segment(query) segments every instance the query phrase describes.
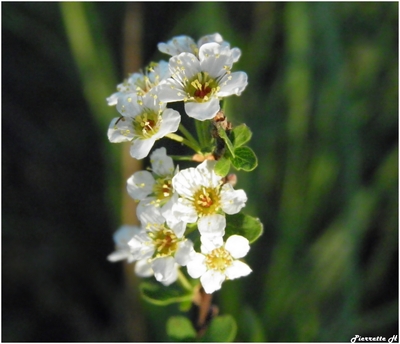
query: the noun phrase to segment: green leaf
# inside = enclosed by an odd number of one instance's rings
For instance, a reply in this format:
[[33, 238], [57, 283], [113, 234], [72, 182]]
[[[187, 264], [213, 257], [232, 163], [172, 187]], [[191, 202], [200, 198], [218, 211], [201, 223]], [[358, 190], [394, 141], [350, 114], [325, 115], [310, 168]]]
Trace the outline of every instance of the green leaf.
[[191, 292], [181, 288], [177, 283], [173, 284], [167, 287], [158, 282], [153, 282], [147, 281], [141, 283], [139, 287], [141, 293], [144, 299], [149, 302], [157, 305], [164, 306], [173, 303], [177, 303], [186, 301], [191, 300], [192, 296]]
[[232, 157], [235, 157], [234, 147], [225, 130], [224, 130], [219, 124], [217, 128], [218, 130], [218, 134], [223, 141], [224, 141], [227, 148], [229, 152]]
[[221, 157], [217, 162], [214, 169], [215, 173], [220, 176], [226, 176], [229, 172], [231, 164], [231, 160], [225, 157]]
[[258, 239], [262, 235], [263, 231], [263, 225], [259, 219], [251, 216], [240, 213], [232, 215], [226, 215], [226, 223], [227, 221], [225, 232], [225, 238], [235, 234], [240, 235], [248, 239], [251, 244]]
[[168, 336], [174, 341], [178, 341], [182, 342], [189, 341], [194, 341], [196, 337], [196, 332], [192, 324], [189, 319], [183, 316], [173, 316], [168, 319], [166, 327]]
[[225, 315], [223, 316], [219, 316], [213, 319], [209, 327], [204, 335], [201, 339], [202, 342], [233, 342], [236, 336], [237, 330], [237, 325], [235, 319], [230, 315]]
[[252, 133], [249, 128], [246, 124], [241, 124], [233, 129], [231, 134], [233, 145], [236, 148], [242, 146], [250, 140], [252, 136]]
[[253, 170], [257, 167], [258, 163], [257, 157], [256, 156], [252, 149], [246, 146], [242, 147], [239, 147], [234, 150], [234, 158], [231, 159], [232, 164], [235, 168], [239, 170], [241, 169], [248, 172]]

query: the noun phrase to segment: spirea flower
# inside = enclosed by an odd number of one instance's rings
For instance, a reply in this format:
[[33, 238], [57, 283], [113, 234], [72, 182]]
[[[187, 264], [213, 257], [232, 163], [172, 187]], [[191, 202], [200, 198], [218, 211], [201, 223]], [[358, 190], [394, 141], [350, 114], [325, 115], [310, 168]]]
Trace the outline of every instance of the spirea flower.
[[200, 278], [200, 281], [206, 293], [210, 294], [220, 289], [223, 282], [228, 279], [231, 280], [241, 277], [246, 276], [252, 272], [251, 268], [246, 264], [238, 259], [243, 258], [248, 252], [250, 248], [248, 240], [242, 236], [236, 235], [232, 235], [227, 240], [225, 244], [221, 241], [216, 243], [207, 241], [202, 242], [201, 249], [201, 253], [195, 253], [192, 259], [187, 265], [188, 274], [193, 278]]
[[191, 259], [194, 254], [193, 243], [188, 239], [184, 237], [186, 224], [181, 222], [177, 223], [170, 227], [165, 223], [165, 218], [159, 213], [158, 212], [146, 213], [143, 217], [144, 221], [143, 228], [140, 233], [136, 234], [128, 243], [132, 253], [136, 259], [141, 260], [147, 259], [155, 276], [156, 280], [166, 285], [173, 283], [177, 278], [177, 270], [179, 266], [185, 266]]
[[218, 176], [214, 171], [215, 161], [206, 160], [194, 168], [189, 168], [181, 171], [174, 176], [172, 180], [172, 184], [175, 191], [180, 197], [174, 205], [172, 211], [174, 217], [188, 223], [193, 223], [197, 221], [197, 225], [201, 236], [207, 237], [208, 239], [221, 237], [224, 235], [226, 223], [225, 214], [236, 214], [244, 207], [247, 197], [243, 190], [234, 190], [231, 184], [227, 183], [223, 184], [222, 177]]
[[161, 214], [166, 218], [170, 217], [171, 210], [178, 197], [176, 193], [174, 193], [172, 185], [172, 179], [176, 172], [172, 158], [167, 156], [166, 149], [163, 147], [155, 150], [150, 156], [151, 172], [145, 170], [136, 172], [127, 180], [127, 191], [132, 198], [138, 201], [142, 211], [152, 211], [155, 207], [160, 208]]
[[136, 97], [140, 98], [149, 92], [155, 89], [160, 82], [170, 76], [170, 74], [167, 61], [162, 60], [157, 63], [152, 62], [145, 68], [145, 72], [140, 72], [134, 73], [117, 86], [117, 91], [107, 98], [108, 105], [115, 105], [119, 102], [122, 107], [126, 102], [128, 97]]
[[[162, 42], [158, 44], [158, 50], [171, 56], [178, 55], [183, 52], [193, 53], [192, 54], [198, 57], [199, 52], [199, 48], [204, 44], [209, 43], [217, 43], [221, 45], [230, 48], [230, 44], [223, 40], [222, 36], [218, 33], [207, 35], [200, 38], [196, 44], [194, 40], [190, 37], [185, 35], [182, 35], [174, 37], [166, 43]], [[237, 62], [241, 55], [240, 49], [236, 48], [232, 48], [231, 53], [233, 57], [233, 62]]]
[[153, 272], [150, 265], [148, 264], [147, 259], [139, 259], [136, 253], [134, 254], [131, 249], [128, 243], [134, 236], [140, 234], [141, 228], [137, 226], [123, 225], [115, 232], [113, 236], [114, 242], [116, 246], [116, 250], [106, 258], [111, 262], [115, 262], [123, 260], [127, 260], [128, 263], [133, 263], [131, 262], [137, 261], [135, 265], [135, 270], [136, 274], [142, 277], [149, 277], [153, 275]]
[[166, 105], [155, 100], [152, 95], [145, 95], [141, 101], [136, 101], [135, 97], [131, 98], [127, 97], [127, 102], [120, 110], [122, 116], [112, 120], [108, 130], [108, 137], [110, 141], [115, 143], [131, 141], [132, 145], [130, 151], [131, 156], [137, 159], [142, 159], [148, 155], [156, 140], [161, 138], [170, 133], [174, 132], [178, 129], [181, 117], [179, 113], [172, 109], [167, 109]]
[[201, 121], [205, 120], [212, 119], [220, 109], [219, 102], [221, 98], [233, 95], [240, 95], [247, 85], [247, 74], [244, 72], [230, 72], [235, 58], [230, 48], [216, 43], [205, 43], [199, 49], [199, 57], [191, 53], [185, 52], [171, 58], [169, 62], [171, 77], [165, 80], [158, 88], [158, 96], [161, 101], [166, 102], [184, 101], [185, 111], [189, 116]]

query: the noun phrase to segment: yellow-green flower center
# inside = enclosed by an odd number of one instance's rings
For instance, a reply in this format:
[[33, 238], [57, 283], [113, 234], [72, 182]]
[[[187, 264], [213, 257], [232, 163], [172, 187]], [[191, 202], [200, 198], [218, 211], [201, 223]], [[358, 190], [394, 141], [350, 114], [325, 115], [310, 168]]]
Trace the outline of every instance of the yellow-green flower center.
[[216, 270], [222, 272], [232, 264], [233, 260], [232, 256], [230, 254], [225, 248], [221, 247], [215, 249], [210, 253], [206, 256], [205, 263], [208, 269], [211, 270]]
[[164, 204], [172, 195], [173, 191], [171, 178], [169, 177], [165, 177], [167, 178], [162, 178], [156, 179], [153, 189], [154, 195], [156, 199], [156, 203], [160, 204]]
[[174, 255], [178, 247], [178, 239], [175, 233], [170, 229], [163, 227], [156, 232], [153, 232], [149, 235], [152, 237], [155, 248], [155, 257], [169, 256]]
[[187, 101], [206, 102], [218, 92], [220, 88], [218, 85], [218, 83], [205, 72], [197, 73], [197, 76], [191, 80], [187, 82], [185, 90], [188, 96], [188, 97], [183, 100]]
[[136, 135], [144, 139], [151, 137], [158, 132], [161, 122], [161, 116], [153, 111], [152, 110], [141, 113], [143, 114], [136, 116], [133, 122], [133, 127]]
[[193, 201], [194, 206], [198, 215], [198, 216], [202, 216], [215, 214], [218, 210], [220, 206], [220, 200], [219, 189], [208, 187], [202, 187], [194, 194]]

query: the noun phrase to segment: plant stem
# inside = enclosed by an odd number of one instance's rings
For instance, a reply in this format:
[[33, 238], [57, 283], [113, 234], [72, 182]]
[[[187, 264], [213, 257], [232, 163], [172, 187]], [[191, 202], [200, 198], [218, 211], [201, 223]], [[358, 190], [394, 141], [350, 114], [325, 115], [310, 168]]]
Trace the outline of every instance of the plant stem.
[[188, 140], [184, 138], [183, 137], [173, 133], [170, 133], [165, 136], [173, 140], [181, 143], [191, 148], [197, 153], [201, 154], [201, 151], [199, 146]]
[[183, 156], [173, 155], [169, 155], [173, 160], [180, 161], [193, 161], [193, 156]]
[[189, 291], [193, 291], [193, 287], [192, 286], [187, 279], [180, 269], [178, 269], [178, 280], [184, 289], [188, 290]]
[[200, 144], [199, 143], [191, 133], [184, 127], [182, 123], [180, 123], [179, 128], [179, 129], [185, 137], [195, 145], [200, 148]]
[[207, 147], [210, 143], [211, 138], [210, 133], [210, 121], [208, 120], [204, 121], [200, 121], [196, 120], [195, 122], [197, 135], [200, 143], [200, 146], [203, 148]]

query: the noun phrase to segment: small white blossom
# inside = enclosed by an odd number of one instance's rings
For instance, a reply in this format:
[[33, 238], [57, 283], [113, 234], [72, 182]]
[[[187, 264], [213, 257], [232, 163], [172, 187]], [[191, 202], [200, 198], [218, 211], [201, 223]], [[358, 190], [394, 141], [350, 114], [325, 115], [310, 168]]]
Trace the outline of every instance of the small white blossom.
[[[204, 44], [209, 43], [217, 43], [221, 45], [230, 48], [230, 44], [223, 40], [222, 36], [218, 33], [207, 35], [202, 37], [198, 40], [197, 45], [191, 37], [184, 35], [174, 37], [166, 43], [162, 42], [158, 44], [158, 50], [171, 56], [178, 55], [183, 52], [191, 53], [198, 57], [199, 52], [199, 48]], [[241, 53], [240, 49], [236, 48], [232, 48], [231, 52], [233, 56], [233, 62], [237, 62], [240, 57]]]
[[139, 235], [143, 229], [137, 226], [127, 225], [123, 225], [115, 232], [113, 236], [114, 242], [116, 246], [116, 250], [106, 258], [111, 262], [116, 262], [122, 260], [127, 260], [128, 263], [133, 263], [131, 262], [137, 261], [135, 265], [135, 269], [136, 274], [142, 277], [149, 277], [153, 275], [153, 272], [151, 268], [150, 264], [148, 264], [147, 259], [138, 259], [137, 254], [132, 252], [131, 248], [128, 243], [135, 235]]
[[225, 214], [236, 214], [244, 207], [247, 197], [243, 190], [234, 190], [231, 184], [222, 184], [222, 177], [218, 176], [214, 171], [215, 161], [206, 160], [194, 168], [189, 168], [181, 171], [174, 176], [172, 180], [172, 184], [175, 191], [180, 197], [174, 205], [172, 210], [172, 214], [175, 218], [188, 223], [197, 223], [198, 228], [201, 235], [211, 240], [223, 236], [225, 232], [226, 221]]
[[221, 238], [221, 242], [216, 242], [202, 241], [201, 249], [201, 253], [195, 253], [192, 259], [187, 265], [188, 274], [193, 278], [200, 278], [200, 281], [206, 293], [210, 294], [220, 289], [223, 282], [228, 279], [231, 280], [241, 277], [246, 276], [252, 272], [251, 268], [246, 264], [238, 259], [243, 258], [250, 249], [249, 242], [246, 238], [238, 235], [231, 235], [224, 244]]
[[140, 233], [141, 229], [137, 226], [123, 225], [113, 234], [113, 239], [116, 247], [116, 251], [110, 254], [107, 258], [109, 261], [114, 262], [127, 259], [126, 260], [130, 263], [136, 259], [132, 253], [128, 243], [132, 238], [136, 234]]
[[206, 43], [201, 46], [199, 50], [199, 57], [191, 53], [184, 52], [171, 58], [169, 62], [171, 77], [165, 80], [158, 88], [158, 96], [161, 101], [166, 102], [184, 101], [185, 111], [189, 116], [201, 121], [212, 119], [220, 109], [219, 102], [221, 98], [233, 95], [240, 95], [247, 85], [247, 74], [244, 72], [237, 72], [231, 73], [231, 68], [235, 59], [235, 56], [229, 47], [221, 45], [217, 43]]
[[107, 98], [108, 105], [115, 105], [119, 102], [122, 104], [126, 103], [126, 98], [130, 97], [134, 98], [136, 97], [140, 98], [157, 87], [159, 83], [165, 79], [170, 76], [170, 74], [167, 61], [162, 60], [157, 63], [152, 62], [146, 67], [145, 72], [140, 72], [134, 73], [117, 86], [117, 91]]
[[148, 155], [156, 140], [161, 138], [170, 133], [177, 131], [181, 118], [179, 113], [172, 109], [167, 109], [166, 105], [155, 101], [155, 99], [150, 94], [143, 97], [139, 102], [134, 98], [127, 98], [127, 103], [120, 110], [122, 116], [118, 118], [114, 118], [111, 122], [108, 131], [108, 137], [110, 141], [114, 143], [127, 142], [131, 141], [132, 145], [130, 151], [131, 156], [137, 159], [142, 159]]
[[150, 267], [154, 274], [156, 280], [167, 286], [177, 280], [177, 270], [179, 266], [185, 266], [191, 259], [194, 254], [193, 243], [188, 239], [184, 237], [186, 224], [181, 222], [177, 223], [170, 227], [165, 223], [165, 218], [158, 212], [144, 214], [142, 218], [144, 220], [142, 231], [134, 236], [128, 243], [132, 253], [138, 260], [147, 260], [147, 264], [146, 268]]
[[160, 208], [161, 214], [166, 218], [170, 217], [171, 210], [178, 197], [176, 193], [174, 193], [172, 186], [172, 177], [176, 174], [178, 169], [175, 169], [173, 161], [171, 157], [167, 156], [165, 147], [157, 149], [150, 155], [151, 171], [139, 171], [134, 173], [127, 181], [127, 190], [129, 195], [139, 202], [138, 218], [143, 211], [152, 211], [155, 207]]

